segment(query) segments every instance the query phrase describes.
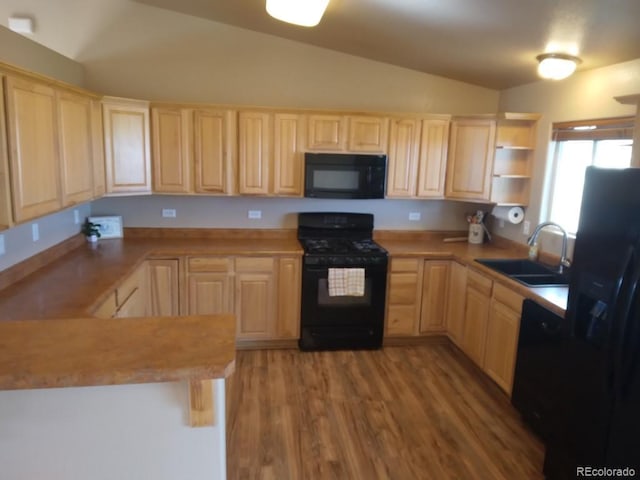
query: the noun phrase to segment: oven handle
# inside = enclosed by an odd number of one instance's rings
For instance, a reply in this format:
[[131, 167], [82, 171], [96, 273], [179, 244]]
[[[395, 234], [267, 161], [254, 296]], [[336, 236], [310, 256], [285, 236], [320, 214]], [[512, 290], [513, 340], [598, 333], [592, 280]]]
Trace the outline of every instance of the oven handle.
[[365, 268], [365, 277], [368, 277], [372, 274], [376, 274], [385, 273], [386, 275], [387, 270], [387, 266], [373, 266], [369, 265], [364, 267], [352, 266], [354, 265], [346, 266], [326, 266], [322, 267], [314, 266], [307, 266], [305, 265], [303, 269], [303, 273], [320, 273], [328, 276], [328, 268]]

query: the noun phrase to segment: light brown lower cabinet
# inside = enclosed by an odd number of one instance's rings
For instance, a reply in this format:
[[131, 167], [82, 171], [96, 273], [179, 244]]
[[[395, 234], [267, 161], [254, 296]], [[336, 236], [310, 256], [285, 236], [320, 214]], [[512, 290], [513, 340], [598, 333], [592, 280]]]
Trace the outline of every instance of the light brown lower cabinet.
[[511, 395], [516, 359], [523, 297], [512, 291], [496, 283], [493, 292], [489, 314], [484, 364], [484, 370], [502, 389]]
[[453, 260], [450, 265], [449, 286], [448, 284], [446, 318], [447, 330], [449, 337], [455, 344], [461, 347], [464, 330], [465, 312], [465, 304], [467, 277], [467, 267]]
[[485, 351], [488, 320], [492, 288], [493, 284], [492, 280], [478, 273], [473, 270], [469, 269], [467, 273], [467, 283], [465, 301], [465, 315], [461, 348], [478, 366], [483, 367]]
[[179, 258], [156, 258], [147, 260], [148, 268], [148, 316], [172, 316], [179, 315], [181, 311], [180, 300], [179, 263]]
[[148, 308], [149, 304], [148, 295], [149, 288], [148, 269], [148, 263], [145, 261], [131, 274], [121, 282], [119, 286], [109, 294], [105, 300], [99, 305], [92, 312], [95, 317], [104, 319], [113, 318], [142, 317], [148, 315]]
[[447, 295], [450, 270], [450, 261], [425, 261], [423, 270], [422, 293], [420, 325], [419, 333], [446, 333], [446, 328]]

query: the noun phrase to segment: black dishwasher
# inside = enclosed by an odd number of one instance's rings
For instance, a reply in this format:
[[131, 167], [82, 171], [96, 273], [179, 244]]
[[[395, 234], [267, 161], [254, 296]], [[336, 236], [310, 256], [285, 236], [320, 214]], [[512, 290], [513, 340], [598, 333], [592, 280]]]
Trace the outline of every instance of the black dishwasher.
[[523, 303], [513, 390], [512, 391], [512, 403], [520, 413], [523, 419], [546, 444], [551, 437], [557, 423], [556, 418], [562, 410], [559, 406], [566, 383], [568, 373], [563, 361], [566, 357], [566, 351], [570, 347], [568, 330], [564, 319], [531, 300], [527, 299]]

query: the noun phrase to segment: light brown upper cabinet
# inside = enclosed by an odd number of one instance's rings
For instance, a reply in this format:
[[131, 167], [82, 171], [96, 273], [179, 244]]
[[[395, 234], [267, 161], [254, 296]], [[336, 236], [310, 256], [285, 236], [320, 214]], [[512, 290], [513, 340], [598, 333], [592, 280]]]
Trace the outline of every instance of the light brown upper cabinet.
[[337, 152], [372, 153], [387, 153], [389, 122], [388, 118], [374, 115], [311, 114], [310, 114], [308, 114], [308, 131], [306, 149], [312, 151]]
[[292, 113], [276, 113], [274, 117], [273, 188], [273, 194], [280, 196], [302, 196], [303, 192], [304, 157], [305, 128], [304, 115]]
[[94, 188], [93, 157], [94, 153], [92, 119], [92, 99], [86, 96], [66, 91], [57, 91], [57, 97], [58, 129], [60, 150], [62, 199], [62, 208], [91, 200], [94, 196]]
[[4, 78], [0, 76], [0, 230], [4, 230], [12, 226], [11, 199], [11, 195], [9, 175], [6, 133], [4, 99]]
[[151, 109], [153, 177], [153, 191], [161, 193], [193, 193], [193, 178], [191, 173], [192, 157], [191, 151], [192, 147], [192, 110], [177, 107], [173, 108], [165, 107], [155, 107]]
[[238, 188], [240, 194], [259, 195], [267, 195], [269, 191], [270, 165], [271, 161], [272, 115], [263, 112], [241, 111], [238, 118], [238, 171], [239, 175]]
[[93, 198], [99, 198], [105, 195], [106, 191], [106, 178], [105, 169], [104, 146], [104, 134], [101, 101], [94, 98], [91, 102], [91, 115], [93, 166]]
[[517, 205], [524, 206], [528, 205], [529, 198], [531, 171], [535, 153], [536, 128], [540, 115], [531, 113], [502, 113], [498, 115], [496, 134], [496, 140], [492, 182], [491, 201], [504, 206]]
[[451, 124], [451, 131], [446, 173], [446, 186], [445, 197], [455, 199], [489, 201], [491, 192], [491, 182], [495, 140], [496, 123], [495, 119], [471, 118], [455, 118]]
[[54, 212], [61, 208], [60, 182], [60, 168], [56, 100], [56, 92], [52, 87], [24, 78], [8, 76], [5, 79], [8, 141], [14, 218], [16, 222], [21, 222]]
[[303, 183], [305, 131], [304, 124], [304, 116], [300, 114], [281, 112], [244, 111], [239, 113], [238, 128], [238, 190], [240, 194], [259, 195], [301, 196]]
[[208, 108], [195, 109], [193, 118], [194, 126], [194, 144], [193, 153], [194, 157], [195, 189], [196, 193], [221, 194], [230, 194], [235, 192], [235, 168], [236, 152], [235, 148], [237, 135], [236, 126], [236, 112], [232, 110]]
[[387, 190], [386, 195], [390, 198], [442, 198], [444, 194], [444, 183], [447, 155], [449, 128], [449, 119], [440, 119], [399, 118], [391, 120], [388, 160]]
[[374, 153], [387, 153], [387, 144], [389, 125], [388, 118], [372, 116], [348, 116], [348, 130], [349, 134], [348, 139], [347, 150], [351, 152]]
[[106, 190], [108, 195], [151, 194], [151, 167], [149, 134], [150, 130], [149, 105], [146, 101], [133, 100], [113, 97], [103, 97], [103, 122], [105, 145]]

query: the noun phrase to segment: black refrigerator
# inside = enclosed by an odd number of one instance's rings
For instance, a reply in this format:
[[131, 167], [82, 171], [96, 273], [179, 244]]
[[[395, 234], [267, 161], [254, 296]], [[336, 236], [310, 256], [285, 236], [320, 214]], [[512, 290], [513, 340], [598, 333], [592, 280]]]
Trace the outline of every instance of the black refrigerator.
[[548, 480], [583, 478], [590, 470], [592, 478], [640, 478], [640, 169], [604, 169], [589, 167], [586, 172], [585, 184], [570, 281], [567, 311], [563, 327], [566, 331], [563, 354], [557, 363], [554, 374], [564, 379], [556, 392], [558, 409], [552, 434], [546, 443], [544, 471]]

